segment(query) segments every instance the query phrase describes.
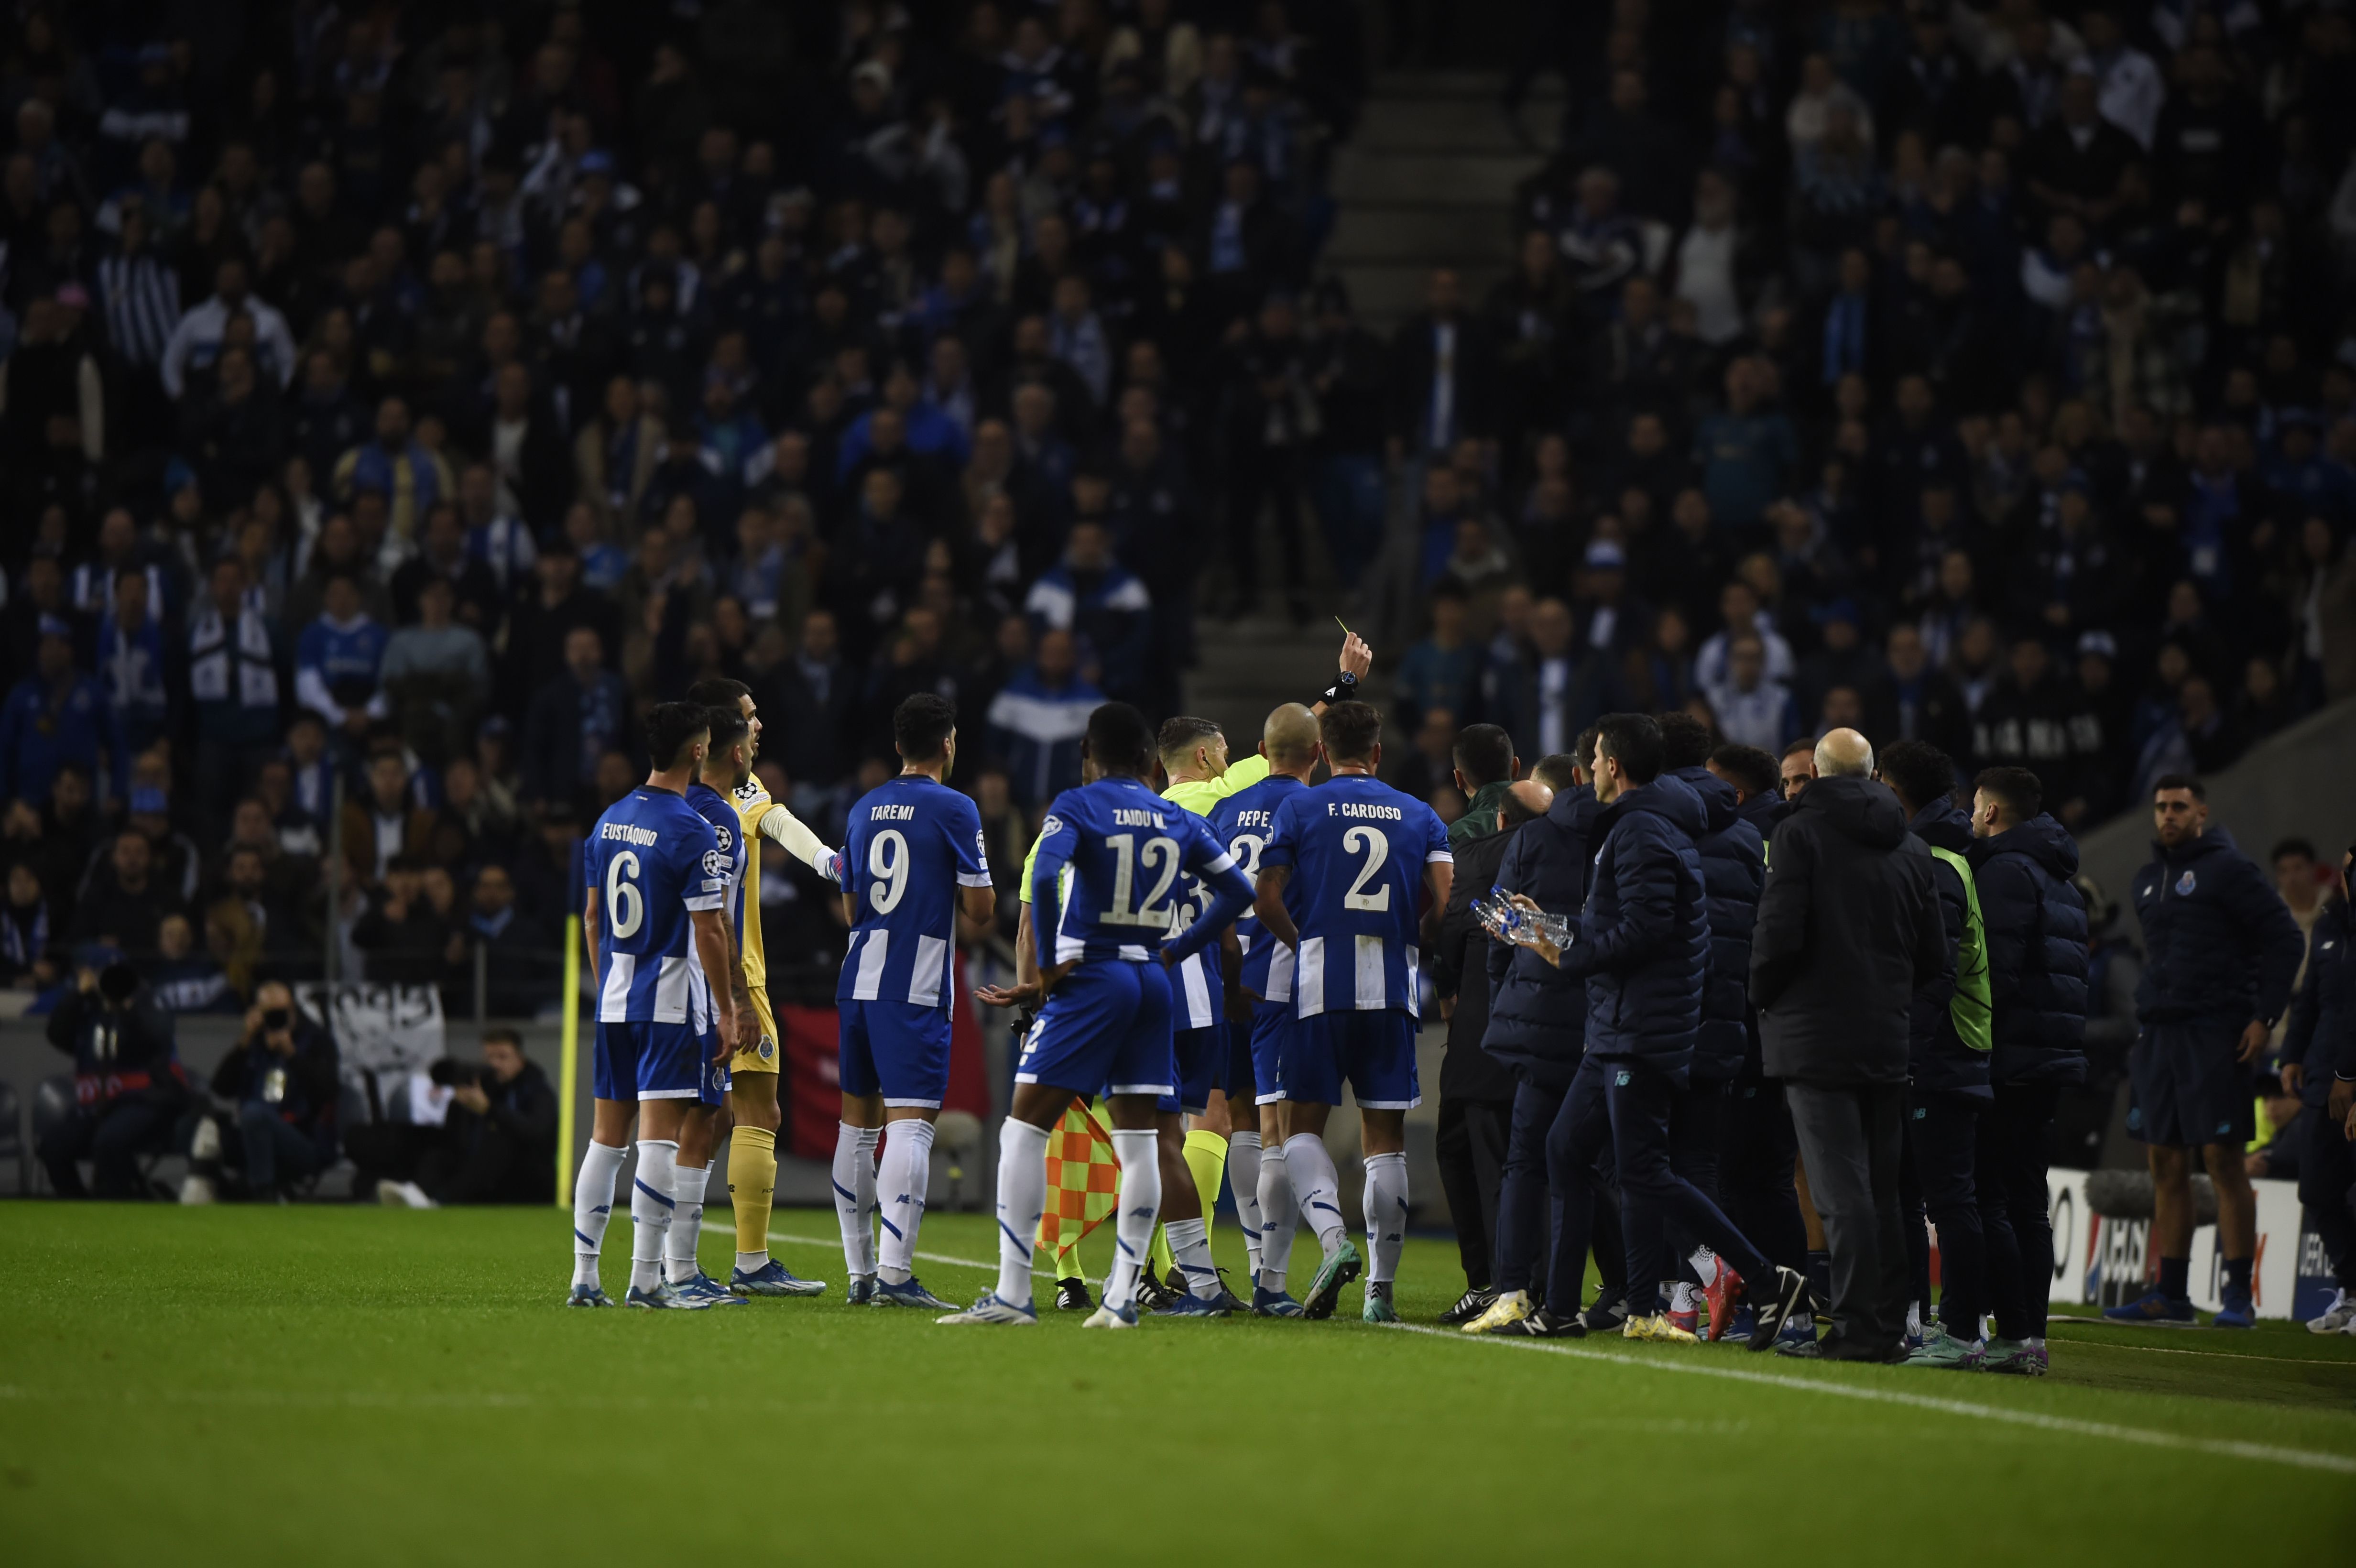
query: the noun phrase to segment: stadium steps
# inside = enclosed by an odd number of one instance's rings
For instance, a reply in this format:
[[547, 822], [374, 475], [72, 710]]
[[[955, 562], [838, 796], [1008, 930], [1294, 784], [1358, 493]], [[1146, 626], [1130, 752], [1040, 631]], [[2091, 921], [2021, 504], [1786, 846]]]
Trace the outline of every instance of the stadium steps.
[[[1427, 274], [1436, 266], [1451, 265], [1462, 273], [1469, 300], [1475, 301], [1507, 270], [1512, 239], [1510, 209], [1515, 187], [1540, 166], [1543, 159], [1517, 146], [1496, 106], [1504, 80], [1499, 73], [1469, 69], [1379, 72], [1353, 143], [1336, 155], [1333, 187], [1339, 211], [1323, 262], [1347, 283], [1357, 311], [1371, 328], [1386, 335], [1421, 305]], [[1559, 121], [1563, 106], [1559, 96], [1534, 97], [1525, 105], [1524, 122], [1540, 135]]]

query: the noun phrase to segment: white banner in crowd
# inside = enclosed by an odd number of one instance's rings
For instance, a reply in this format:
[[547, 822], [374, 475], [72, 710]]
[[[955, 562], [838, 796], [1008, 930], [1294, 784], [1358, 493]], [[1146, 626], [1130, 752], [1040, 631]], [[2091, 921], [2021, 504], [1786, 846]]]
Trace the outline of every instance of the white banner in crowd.
[[[2087, 1199], [2087, 1171], [2055, 1168], [2049, 1170], [2049, 1200], [2055, 1247], [2049, 1295], [2052, 1304], [2114, 1306], [2142, 1295], [2154, 1273], [2149, 1254], [2150, 1220], [2104, 1217], [2093, 1211]], [[2261, 1179], [2252, 1181], [2256, 1194], [2257, 1236], [2253, 1272], [2254, 1304], [2260, 1317], [2286, 1318], [2321, 1310], [2299, 1299], [2322, 1284], [2313, 1277], [2329, 1272], [2312, 1238], [2304, 1236], [2302, 1211], [2294, 1182]], [[2194, 1306], [2210, 1312], [2221, 1307], [2222, 1268], [2215, 1225], [2202, 1225], [2194, 1232], [2189, 1282]]]
[[381, 1072], [391, 1070], [423, 1071], [445, 1053], [444, 1019], [438, 988], [431, 986], [306, 983], [294, 987], [298, 1007], [307, 1018], [329, 1030], [337, 1046], [343, 1069], [363, 1068]]

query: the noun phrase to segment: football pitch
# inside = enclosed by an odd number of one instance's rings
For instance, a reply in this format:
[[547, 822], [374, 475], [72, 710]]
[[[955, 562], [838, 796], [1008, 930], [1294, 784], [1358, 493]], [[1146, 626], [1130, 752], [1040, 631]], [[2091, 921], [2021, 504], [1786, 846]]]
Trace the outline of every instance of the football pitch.
[[[1597, 1551], [1755, 1562], [2058, 1563], [2342, 1560], [2356, 1525], [2356, 1340], [2273, 1323], [2245, 1334], [2056, 1324], [2046, 1381], [1797, 1363], [1724, 1347], [1505, 1343], [1360, 1324], [1355, 1285], [1333, 1321], [1158, 1321], [1110, 1335], [1049, 1310], [1036, 1329], [937, 1328], [929, 1316], [843, 1306], [832, 1212], [781, 1210], [773, 1250], [797, 1272], [835, 1282], [829, 1297], [694, 1313], [565, 1312], [566, 1217], [555, 1211], [9, 1204], [0, 1213], [13, 1286], [0, 1310], [0, 1537], [11, 1563], [50, 1564], [767, 1561], [1321, 1563], [1591, 1560]], [[921, 1275], [943, 1296], [968, 1300], [990, 1282], [991, 1220], [945, 1212], [926, 1221]], [[1427, 1325], [1462, 1286], [1451, 1244], [1412, 1240], [1397, 1292], [1402, 1313]], [[732, 1243], [720, 1209], [704, 1234], [705, 1267], [723, 1273]], [[626, 1219], [606, 1243], [607, 1287], [624, 1284]]]

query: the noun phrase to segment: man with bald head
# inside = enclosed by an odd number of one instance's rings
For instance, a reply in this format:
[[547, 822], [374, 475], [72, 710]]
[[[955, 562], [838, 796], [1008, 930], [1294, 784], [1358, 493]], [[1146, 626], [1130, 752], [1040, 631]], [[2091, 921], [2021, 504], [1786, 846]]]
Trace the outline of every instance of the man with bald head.
[[1831, 1331], [1820, 1341], [1781, 1345], [1781, 1353], [1869, 1362], [1902, 1360], [1908, 1265], [1900, 1208], [1901, 1155], [1912, 993], [1940, 974], [1948, 956], [1929, 848], [1908, 832], [1906, 813], [1891, 789], [1873, 778], [1873, 749], [1858, 731], [1838, 728], [1819, 740], [1814, 756], [1815, 777], [1773, 831], [1751, 946], [1749, 994], [1760, 1015], [1763, 1072], [1783, 1080], [1815, 1203], [1824, 1223], [1832, 1265]]

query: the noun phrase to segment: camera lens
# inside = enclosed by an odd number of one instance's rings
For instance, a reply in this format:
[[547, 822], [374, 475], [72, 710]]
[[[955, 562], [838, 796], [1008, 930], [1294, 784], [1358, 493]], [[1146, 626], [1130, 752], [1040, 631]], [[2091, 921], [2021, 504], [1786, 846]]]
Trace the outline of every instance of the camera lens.
[[287, 1029], [291, 1022], [291, 1013], [287, 1008], [274, 1008], [263, 1011], [262, 1021], [265, 1029], [275, 1031]]

